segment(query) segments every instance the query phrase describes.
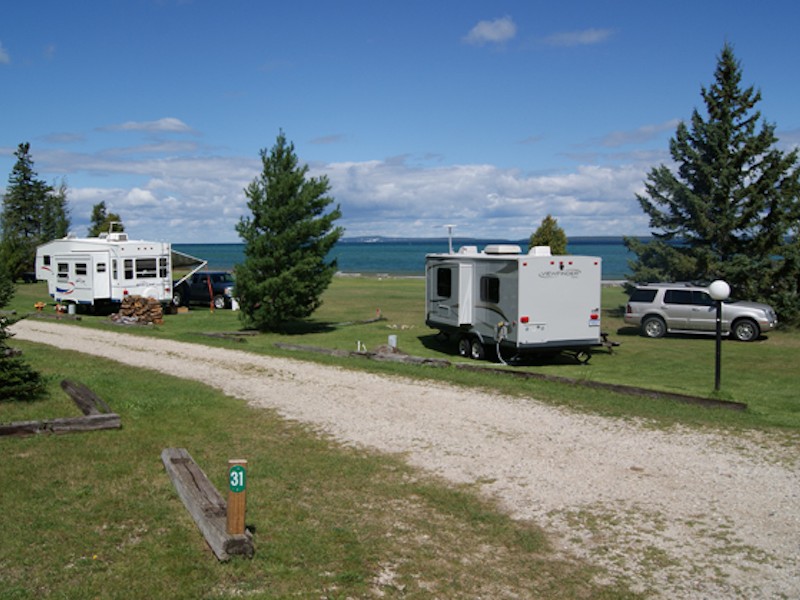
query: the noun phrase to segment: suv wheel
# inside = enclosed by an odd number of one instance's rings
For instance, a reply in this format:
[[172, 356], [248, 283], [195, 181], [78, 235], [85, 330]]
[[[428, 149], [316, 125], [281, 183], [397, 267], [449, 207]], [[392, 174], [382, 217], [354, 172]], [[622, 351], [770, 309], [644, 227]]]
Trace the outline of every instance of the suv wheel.
[[178, 306], [182, 306], [183, 304], [183, 297], [181, 291], [175, 291], [173, 292], [172, 301], [173, 305]]
[[223, 309], [227, 306], [226, 305], [225, 297], [221, 295], [214, 296], [213, 303], [215, 309]]
[[742, 319], [735, 322], [732, 329], [733, 336], [737, 341], [747, 342], [755, 340], [759, 337], [760, 333], [758, 325], [753, 321], [749, 319]]
[[644, 336], [651, 338], [662, 338], [666, 333], [666, 326], [664, 320], [657, 316], [647, 316], [642, 322], [641, 329]]

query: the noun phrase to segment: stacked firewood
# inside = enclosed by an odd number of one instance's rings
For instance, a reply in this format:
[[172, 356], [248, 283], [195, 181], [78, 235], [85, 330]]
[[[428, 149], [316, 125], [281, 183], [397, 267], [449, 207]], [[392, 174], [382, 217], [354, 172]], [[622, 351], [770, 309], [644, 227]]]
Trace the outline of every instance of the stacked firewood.
[[112, 320], [125, 323], [129, 322], [143, 324], [153, 323], [158, 325], [163, 324], [163, 308], [160, 302], [153, 298], [131, 295], [133, 296], [127, 296], [122, 300], [119, 312], [112, 316]]

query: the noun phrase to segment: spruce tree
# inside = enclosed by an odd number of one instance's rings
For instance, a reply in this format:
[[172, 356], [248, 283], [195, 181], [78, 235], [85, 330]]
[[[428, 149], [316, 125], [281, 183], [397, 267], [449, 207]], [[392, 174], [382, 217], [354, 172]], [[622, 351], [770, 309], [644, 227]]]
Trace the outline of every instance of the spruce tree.
[[[0, 400], [29, 400], [34, 399], [42, 395], [45, 389], [45, 384], [41, 374], [31, 369], [18, 352], [7, 344], [12, 335], [8, 329], [9, 321], [5, 315], [0, 315]], [[5, 307], [14, 295], [14, 285], [6, 270], [0, 263], [0, 308]]]
[[69, 220], [66, 204], [66, 188], [63, 183], [57, 191], [38, 178], [33, 168], [33, 162], [30, 152], [30, 143], [20, 143], [15, 154], [17, 160], [9, 177], [9, 184], [3, 197], [3, 206], [0, 218], [0, 228], [2, 232], [0, 243], [0, 259], [7, 268], [13, 281], [26, 272], [33, 271], [36, 247], [40, 244], [65, 235], [69, 227]]
[[334, 200], [328, 194], [330, 187], [327, 177], [307, 178], [307, 165], [300, 166], [293, 146], [281, 131], [271, 151], [261, 150], [262, 172], [245, 190], [250, 216], [241, 218], [236, 228], [245, 245], [243, 263], [236, 268], [236, 293], [240, 303], [242, 318], [246, 325], [264, 330], [283, 330], [289, 322], [307, 317], [320, 306], [322, 294], [330, 283], [337, 268], [335, 260], [328, 261], [327, 256], [344, 231], [333, 223], [342, 215], [338, 205], [332, 210], [327, 210]]
[[105, 201], [101, 202], [93, 206], [90, 221], [88, 232], [88, 237], [97, 237], [102, 233], [108, 232], [112, 223], [116, 223], [114, 231], [125, 231], [121, 221], [121, 217], [115, 213], [108, 213]]
[[567, 253], [567, 237], [564, 231], [558, 224], [557, 220], [548, 214], [537, 229], [531, 236], [529, 242], [529, 247], [540, 246], [549, 246], [553, 255], [563, 255]]
[[773, 303], [783, 321], [795, 321], [800, 315], [800, 249], [798, 240], [800, 179], [797, 150], [786, 153], [776, 149], [775, 125], [761, 121], [761, 113], [755, 109], [762, 95], [752, 87], [741, 89], [742, 71], [731, 46], [726, 44], [718, 58], [713, 85], [700, 91], [707, 111], [705, 118], [695, 109], [689, 124], [680, 123], [669, 147], [676, 168], [661, 165], [651, 170], [645, 184], [645, 194], [636, 197], [649, 218], [654, 238], [650, 243], [628, 238], [625, 244], [638, 256], [631, 264], [634, 281], [695, 281], [726, 280], [737, 297]]

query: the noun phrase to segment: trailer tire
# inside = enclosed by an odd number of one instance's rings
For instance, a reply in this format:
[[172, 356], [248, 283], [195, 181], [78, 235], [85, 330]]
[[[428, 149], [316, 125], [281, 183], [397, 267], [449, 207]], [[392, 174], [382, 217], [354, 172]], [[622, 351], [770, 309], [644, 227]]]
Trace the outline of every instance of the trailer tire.
[[577, 362], [582, 365], [588, 364], [588, 363], [591, 358], [591, 353], [587, 350], [580, 350], [575, 353], [575, 357]]
[[458, 354], [462, 357], [467, 358], [471, 356], [471, 343], [470, 339], [466, 336], [459, 337], [458, 346]]
[[472, 340], [470, 347], [470, 355], [472, 359], [479, 360], [484, 360], [486, 357], [486, 350], [483, 344], [478, 338]]

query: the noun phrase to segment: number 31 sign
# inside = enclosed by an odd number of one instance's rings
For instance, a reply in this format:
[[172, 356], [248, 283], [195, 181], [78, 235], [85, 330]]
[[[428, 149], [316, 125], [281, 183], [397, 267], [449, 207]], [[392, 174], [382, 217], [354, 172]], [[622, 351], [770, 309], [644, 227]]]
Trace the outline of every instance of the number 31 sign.
[[244, 491], [246, 487], [246, 472], [243, 466], [235, 465], [229, 469], [229, 488], [231, 492], [238, 493]]

